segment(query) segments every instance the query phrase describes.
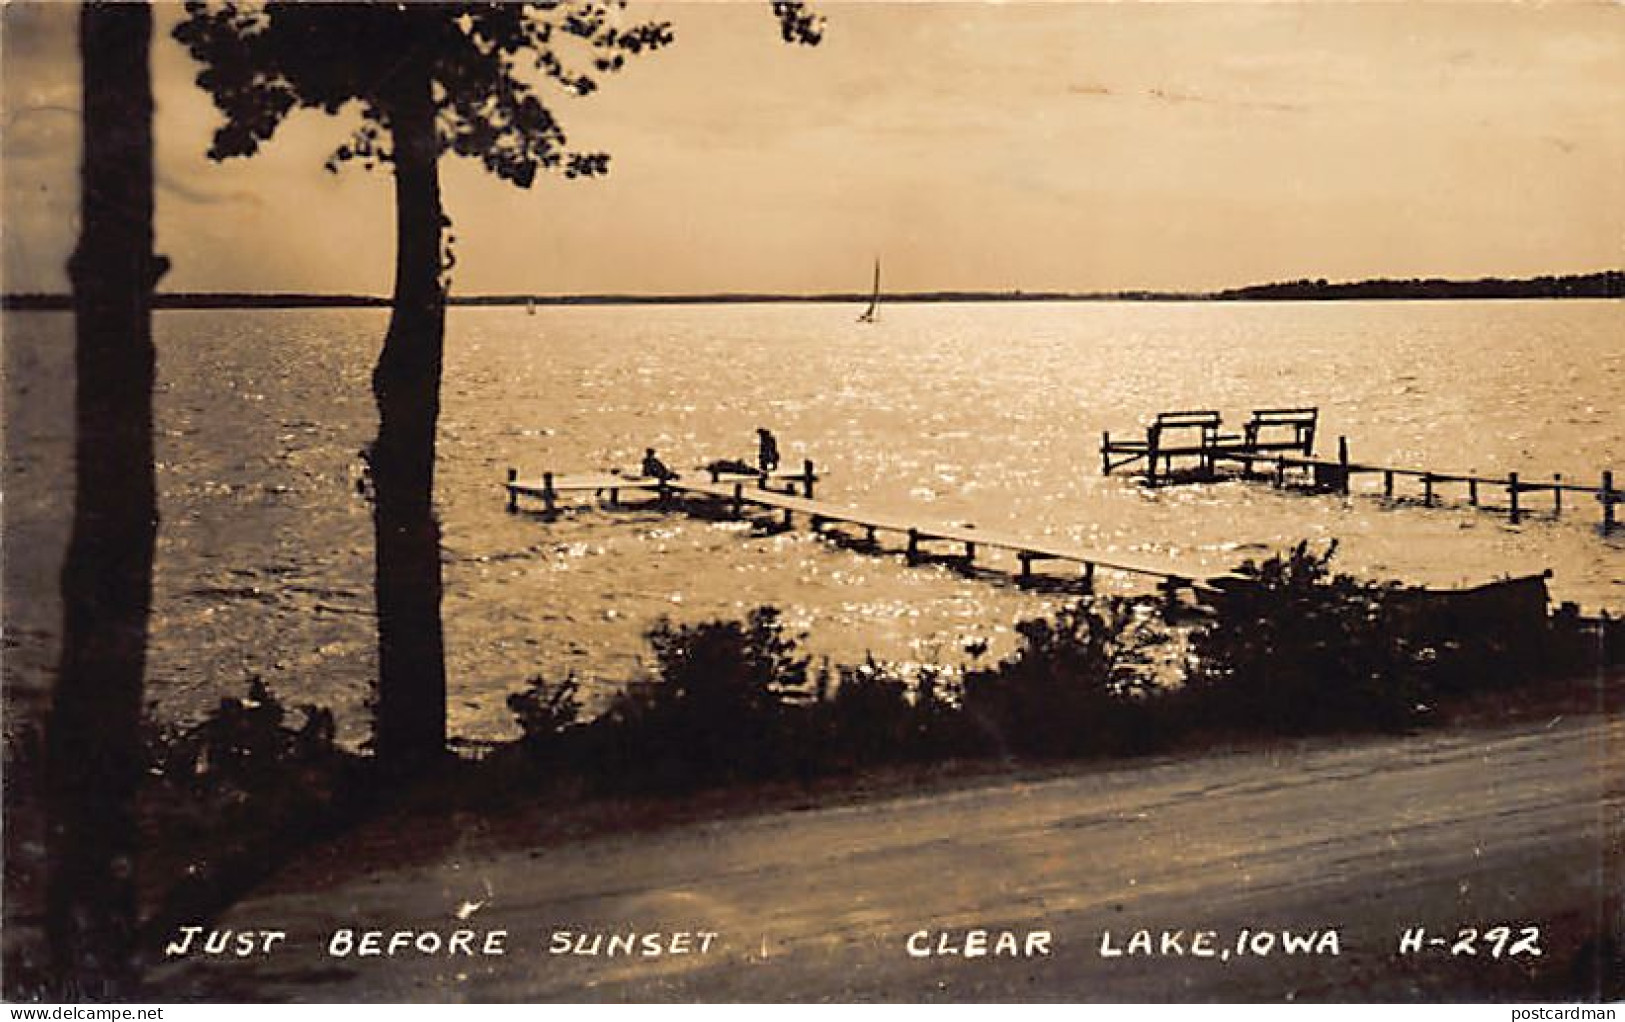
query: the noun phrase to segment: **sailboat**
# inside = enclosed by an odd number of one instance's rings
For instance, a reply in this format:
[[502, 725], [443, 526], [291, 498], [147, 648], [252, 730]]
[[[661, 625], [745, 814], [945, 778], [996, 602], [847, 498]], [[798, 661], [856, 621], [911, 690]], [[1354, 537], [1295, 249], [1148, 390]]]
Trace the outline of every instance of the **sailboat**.
[[878, 304], [880, 297], [880, 260], [876, 258], [874, 268], [874, 277], [872, 295], [868, 306], [856, 321], [862, 323], [872, 323], [876, 320]]

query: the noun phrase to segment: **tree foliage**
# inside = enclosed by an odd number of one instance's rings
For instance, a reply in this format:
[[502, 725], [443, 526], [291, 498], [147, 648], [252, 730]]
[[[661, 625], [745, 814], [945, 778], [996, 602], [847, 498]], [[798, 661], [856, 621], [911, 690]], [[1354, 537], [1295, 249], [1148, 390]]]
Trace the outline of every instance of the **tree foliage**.
[[[567, 177], [595, 176], [608, 171], [608, 153], [574, 149], [545, 98], [548, 90], [569, 97], [595, 93], [604, 77], [624, 69], [628, 59], [669, 45], [675, 38], [670, 21], [629, 21], [624, 0], [410, 4], [402, 3], [214, 2], [187, 0], [187, 17], [174, 34], [204, 66], [197, 80], [226, 117], [208, 153], [215, 159], [253, 156], [296, 108], [313, 108], [334, 115], [353, 105], [360, 115], [360, 126], [329, 157], [329, 169], [354, 160], [369, 167], [395, 159], [390, 132], [400, 69], [407, 52], [425, 55], [434, 84], [440, 150], [479, 160], [489, 172], [520, 187], [530, 187], [539, 171], [559, 171]], [[822, 21], [801, 3], [780, 2], [770, 5], [785, 41], [812, 46], [821, 39]]]

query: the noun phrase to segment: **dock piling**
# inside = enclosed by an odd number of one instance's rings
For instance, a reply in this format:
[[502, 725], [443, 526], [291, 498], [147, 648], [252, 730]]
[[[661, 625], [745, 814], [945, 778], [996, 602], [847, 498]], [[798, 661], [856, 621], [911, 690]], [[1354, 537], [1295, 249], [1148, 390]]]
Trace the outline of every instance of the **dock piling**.
[[1339, 492], [1345, 495], [1350, 494], [1350, 464], [1348, 442], [1346, 435], [1341, 435], [1339, 439], [1339, 469], [1338, 482]]
[[1507, 486], [1509, 497], [1509, 516], [1511, 524], [1519, 524], [1521, 516], [1519, 501], [1519, 482], [1518, 473], [1512, 472], [1508, 474]]
[[514, 467], [509, 467], [507, 471], [507, 479], [509, 486], [507, 490], [507, 497], [506, 510], [510, 512], [516, 512], [518, 507], [517, 500], [517, 494], [512, 485], [517, 482], [518, 476], [518, 470]]
[[557, 496], [554, 485], [554, 477], [552, 472], [544, 472], [543, 481], [543, 490], [544, 512], [549, 516], [556, 514], [556, 502]]
[[1423, 502], [1425, 507], [1429, 507], [1433, 506], [1434, 500], [1434, 475], [1430, 472], [1424, 472], [1422, 476], [1424, 491]]
[[907, 548], [906, 557], [909, 564], [915, 564], [919, 562], [920, 558], [919, 550], [920, 534], [918, 529], [912, 527], [907, 530]]
[[1389, 500], [1392, 500], [1394, 496], [1394, 473], [1392, 469], [1383, 469], [1384, 491], [1384, 497]]
[[1469, 475], [1468, 483], [1469, 502], [1471, 506], [1477, 507], [1479, 503], [1478, 488], [1479, 481], [1476, 475]]
[[813, 461], [809, 459], [803, 459], [803, 496], [809, 500], [814, 499], [814, 491], [815, 473]]
[[1095, 566], [1093, 562], [1085, 561], [1083, 564], [1082, 584], [1085, 592], [1091, 593], [1094, 591], [1095, 579]]
[[743, 518], [743, 483], [736, 481], [733, 486], [731, 505], [731, 516], [736, 520]]
[[1602, 526], [1605, 534], [1612, 531], [1615, 525], [1615, 492], [1613, 488], [1613, 472], [1606, 470], [1602, 472], [1599, 498], [1602, 503]]

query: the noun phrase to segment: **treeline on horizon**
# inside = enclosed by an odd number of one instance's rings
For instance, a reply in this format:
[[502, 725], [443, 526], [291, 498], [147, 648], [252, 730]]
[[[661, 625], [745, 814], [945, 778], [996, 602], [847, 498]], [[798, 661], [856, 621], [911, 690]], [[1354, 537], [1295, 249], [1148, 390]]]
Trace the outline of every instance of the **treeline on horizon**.
[[[923, 292], [890, 292], [883, 295], [887, 302], [1115, 301], [1238, 301], [1568, 299], [1625, 298], [1625, 269], [1584, 274], [1552, 275], [1515, 279], [1492, 277], [1472, 280], [1382, 278], [1336, 283], [1320, 278], [1260, 284], [1214, 292], [1133, 290], [1098, 292], [944, 290]], [[775, 302], [865, 302], [870, 296], [865, 292], [811, 294], [758, 293], [529, 295], [519, 294], [450, 296], [447, 304], [460, 306], [735, 304]], [[226, 309], [346, 307], [389, 308], [391, 299], [381, 296], [338, 294], [219, 292], [174, 292], [156, 294], [154, 306], [160, 309]], [[70, 295], [43, 293], [7, 294], [3, 296], [4, 309], [23, 311], [63, 311], [73, 308]]]

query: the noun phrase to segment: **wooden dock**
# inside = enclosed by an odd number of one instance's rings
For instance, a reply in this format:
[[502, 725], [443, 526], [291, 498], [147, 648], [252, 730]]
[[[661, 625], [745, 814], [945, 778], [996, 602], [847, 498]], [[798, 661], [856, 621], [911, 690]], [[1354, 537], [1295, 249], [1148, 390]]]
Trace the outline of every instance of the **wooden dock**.
[[[1347, 437], [1339, 437], [1337, 459], [1315, 458], [1313, 452], [1318, 413], [1314, 408], [1256, 409], [1240, 434], [1223, 433], [1220, 412], [1209, 410], [1159, 412], [1142, 438], [1114, 439], [1110, 432], [1102, 433], [1101, 451], [1103, 475], [1128, 466], [1151, 483], [1178, 481], [1206, 482], [1234, 476], [1221, 471], [1222, 465], [1239, 466], [1242, 478], [1269, 478], [1278, 488], [1296, 484], [1321, 492], [1351, 493], [1354, 481], [1361, 475], [1381, 477], [1383, 498], [1398, 500], [1396, 487], [1400, 480], [1418, 480], [1423, 507], [1440, 505], [1440, 489], [1449, 486], [1464, 486], [1468, 506], [1504, 510], [1513, 524], [1539, 509], [1524, 498], [1549, 493], [1551, 514], [1564, 514], [1567, 496], [1594, 499], [1600, 507], [1601, 531], [1609, 533], [1618, 525], [1616, 506], [1625, 502], [1625, 493], [1615, 486], [1613, 471], [1602, 470], [1596, 487], [1565, 481], [1560, 472], [1539, 480], [1513, 471], [1503, 477], [1359, 463], [1350, 460]], [[1504, 495], [1504, 503], [1489, 505], [1480, 498], [1498, 491]], [[1176, 467], [1183, 461], [1188, 466], [1181, 472]]]
[[[1073, 564], [1082, 570], [1077, 580], [1085, 590], [1093, 590], [1098, 570], [1154, 579], [1162, 591], [1170, 595], [1186, 589], [1198, 595], [1215, 591], [1241, 578], [1230, 572], [1211, 574], [1196, 568], [1146, 562], [1045, 539], [1032, 539], [958, 523], [939, 522], [832, 503], [809, 495], [818, 477], [808, 461], [800, 472], [782, 471], [764, 477], [721, 474], [713, 481], [705, 473], [666, 480], [615, 475], [545, 475], [539, 480], [521, 480], [511, 468], [506, 486], [509, 510], [518, 510], [520, 497], [542, 500], [545, 512], [554, 513], [563, 495], [589, 493], [608, 496], [610, 503], [619, 503], [622, 492], [633, 491], [652, 495], [661, 505], [672, 506], [679, 497], [719, 510], [734, 520], [765, 511], [776, 517], [779, 527], [792, 528], [798, 518], [816, 533], [836, 528], [861, 530], [863, 541], [878, 548], [880, 534], [890, 534], [902, 540], [904, 556], [910, 565], [945, 559], [970, 567], [984, 550], [999, 550], [1013, 554], [1019, 566], [1019, 581], [1035, 582], [1034, 564], [1049, 561]], [[945, 543], [953, 549], [947, 555], [940, 551]]]
[[811, 499], [818, 478], [812, 462], [807, 459], [799, 470], [781, 468], [768, 472], [741, 473], [696, 469], [692, 475], [664, 481], [654, 477], [630, 476], [614, 473], [558, 475], [547, 471], [539, 480], [521, 481], [517, 469], [509, 468], [507, 478], [508, 510], [518, 510], [518, 497], [528, 497], [541, 500], [547, 513], [554, 512], [561, 497], [572, 494], [589, 493], [607, 495], [609, 503], [617, 505], [623, 492], [661, 493], [671, 491], [686, 491], [697, 484], [694, 479], [708, 479], [712, 485], [735, 484], [766, 490], [775, 486], [781, 487], [783, 492], [793, 494], [798, 486], [802, 495]]

